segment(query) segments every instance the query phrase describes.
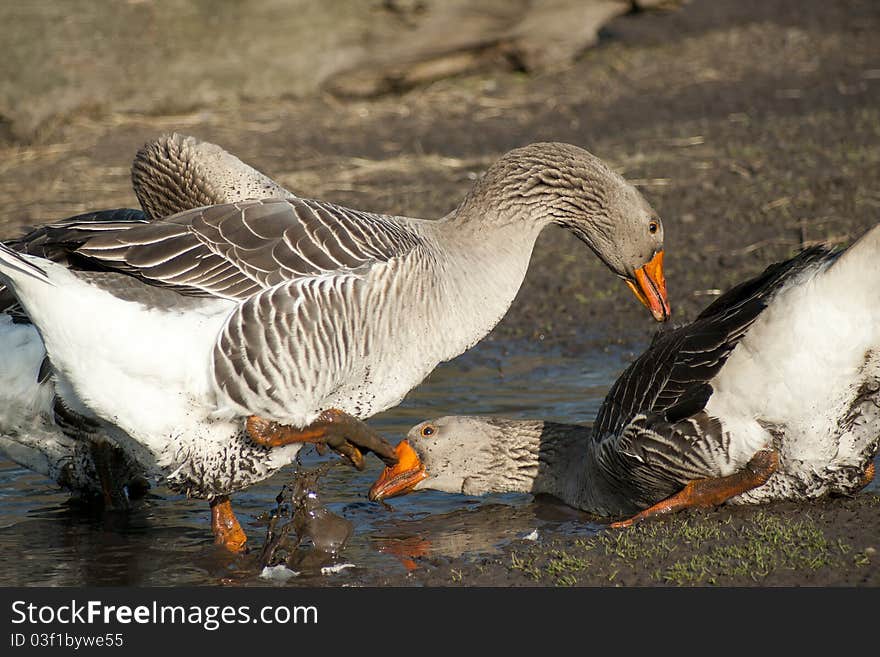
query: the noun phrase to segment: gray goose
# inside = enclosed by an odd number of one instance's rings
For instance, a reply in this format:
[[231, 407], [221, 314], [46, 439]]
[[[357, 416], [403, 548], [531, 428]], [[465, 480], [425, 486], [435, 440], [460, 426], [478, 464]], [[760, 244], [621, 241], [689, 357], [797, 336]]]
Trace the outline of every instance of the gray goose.
[[693, 323], [659, 335], [645, 352], [626, 369], [607, 394], [593, 426], [485, 417], [449, 416], [416, 425], [397, 447], [398, 465], [386, 469], [369, 493], [377, 501], [423, 488], [478, 495], [490, 492], [547, 493], [574, 507], [603, 516], [632, 516], [615, 524], [623, 527], [648, 516], [692, 506], [811, 499], [828, 494], [851, 494], [871, 482], [880, 435], [880, 225], [841, 253], [814, 246], [732, 289], [706, 308]]
[[[101, 500], [113, 508], [127, 507], [129, 497], [136, 497], [148, 488], [142, 469], [129, 455], [114, 446], [106, 429], [73, 414], [55, 394], [55, 383], [42, 340], [10, 290], [0, 285], [0, 350], [4, 355], [0, 362], [0, 453], [22, 466], [48, 477], [79, 498]], [[48, 238], [64, 225], [94, 224], [95, 228], [116, 223], [143, 223], [188, 209], [255, 198], [294, 198], [293, 194], [217, 145], [179, 134], [171, 134], [147, 143], [136, 154], [132, 167], [132, 185], [142, 209], [116, 209], [83, 214], [6, 241], [12, 250], [64, 260], [67, 252], [52, 247]]]
[[[659, 321], [670, 316], [662, 268], [663, 228], [658, 216], [637, 190], [595, 156], [570, 144], [540, 143], [513, 150], [492, 165], [454, 212], [437, 221], [375, 214], [308, 199], [266, 199], [205, 207], [144, 224], [68, 224], [48, 231], [52, 247], [68, 255], [62, 264], [0, 248], [0, 276], [13, 290], [43, 338], [56, 372], [59, 393], [77, 413], [118, 426], [124, 433], [123, 448], [174, 489], [210, 501], [216, 541], [238, 551], [247, 540], [231, 509], [228, 495], [265, 478], [290, 462], [304, 441], [331, 445], [363, 468], [362, 450], [374, 452], [389, 464], [395, 461], [393, 448], [361, 421], [400, 402], [438, 363], [455, 357], [484, 337], [504, 315], [522, 283], [538, 233], [551, 222], [570, 229], [625, 281]], [[96, 320], [106, 329], [101, 335], [91, 328]]]

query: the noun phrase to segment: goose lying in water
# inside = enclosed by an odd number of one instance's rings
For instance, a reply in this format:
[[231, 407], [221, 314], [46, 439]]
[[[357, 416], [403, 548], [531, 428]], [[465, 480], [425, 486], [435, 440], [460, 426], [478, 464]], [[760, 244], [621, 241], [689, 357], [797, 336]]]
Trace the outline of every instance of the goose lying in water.
[[[22, 466], [48, 477], [77, 496], [101, 499], [111, 507], [126, 507], [129, 496], [134, 497], [148, 488], [142, 470], [131, 457], [115, 446], [107, 434], [114, 430], [74, 415], [55, 394], [55, 380], [39, 333], [10, 291], [0, 285], [0, 415], [0, 453]], [[177, 212], [202, 206], [265, 197], [294, 198], [293, 194], [218, 146], [174, 133], [148, 143], [138, 151], [132, 166], [132, 185], [143, 210], [125, 209], [102, 211], [76, 216], [47, 228], [38, 228], [23, 236], [4, 242], [12, 250], [65, 261], [68, 253], [51, 245], [51, 238], [61, 226], [92, 224], [95, 230], [118, 223], [142, 224]]]
[[479, 495], [490, 492], [548, 493], [575, 507], [604, 516], [634, 516], [615, 525], [624, 526], [644, 517], [692, 506], [811, 499], [831, 493], [850, 495], [873, 478], [880, 428], [880, 225], [841, 254], [814, 247], [731, 290], [706, 308], [692, 324], [662, 334], [619, 378], [605, 398], [593, 427], [484, 417], [446, 417], [418, 424], [397, 447], [398, 465], [386, 469], [369, 493], [376, 501], [422, 488]]
[[327, 443], [362, 465], [361, 447], [393, 463], [395, 450], [360, 421], [397, 403], [438, 364], [467, 350], [488, 333], [507, 311], [523, 280], [537, 235], [550, 223], [562, 224], [582, 240], [629, 285], [658, 321], [670, 315], [662, 269], [663, 230], [659, 218], [637, 190], [590, 153], [571, 145], [550, 143], [515, 149], [493, 164], [454, 212], [436, 221], [373, 214], [309, 199], [270, 199], [200, 208], [146, 224], [68, 225], [48, 230], [48, 240], [68, 257], [62, 264], [0, 248], [0, 272], [42, 335], [55, 370], [59, 394], [76, 413], [117, 425], [125, 434], [121, 446], [174, 489], [211, 501], [217, 541], [238, 550], [246, 539], [229, 506], [228, 495], [265, 478], [290, 462], [303, 442]]

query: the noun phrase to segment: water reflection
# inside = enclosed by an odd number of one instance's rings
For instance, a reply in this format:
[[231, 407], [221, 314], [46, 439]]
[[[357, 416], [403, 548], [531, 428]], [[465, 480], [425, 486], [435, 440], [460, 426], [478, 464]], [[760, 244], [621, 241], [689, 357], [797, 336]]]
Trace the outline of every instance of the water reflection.
[[470, 507], [409, 521], [395, 522], [393, 518], [382, 524], [370, 538], [370, 543], [377, 551], [394, 556], [406, 570], [414, 570], [420, 567], [420, 559], [426, 557], [441, 557], [456, 558], [470, 554], [484, 555], [498, 553], [502, 547], [515, 540], [534, 540], [546, 528], [573, 534], [594, 535], [601, 526], [590, 522], [588, 516], [551, 500], [532, 501], [531, 496], [504, 503], [488, 500], [475, 501]]

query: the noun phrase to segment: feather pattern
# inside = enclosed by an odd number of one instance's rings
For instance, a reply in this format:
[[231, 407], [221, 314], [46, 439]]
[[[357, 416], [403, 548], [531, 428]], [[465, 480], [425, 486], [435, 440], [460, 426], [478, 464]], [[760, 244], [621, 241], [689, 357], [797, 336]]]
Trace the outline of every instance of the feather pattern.
[[136, 154], [131, 169], [132, 186], [145, 215], [150, 219], [158, 219], [194, 208], [249, 199], [278, 198], [295, 198], [295, 195], [268, 177], [217, 145], [175, 133], [146, 143]]
[[636, 511], [676, 492], [690, 481], [726, 475], [742, 466], [731, 446], [729, 429], [720, 418], [711, 416], [705, 409], [714, 392], [712, 384], [742, 339], [781, 289], [826, 268], [838, 255], [818, 246], [806, 250], [789, 260], [770, 266], [760, 275], [731, 289], [706, 308], [692, 323], [657, 336], [648, 350], [629, 366], [613, 385], [599, 411], [592, 436], [596, 467], [602, 473], [599, 478], [609, 490], [625, 491], [620, 499], [628, 499], [632, 507], [621, 510], [627, 513]]
[[[132, 209], [115, 209], [82, 214], [57, 222], [38, 227], [19, 237], [5, 240], [4, 244], [15, 251], [39, 256], [53, 261], [69, 263], [70, 251], [69, 241], [64, 237], [66, 229], [76, 226], [77, 230], [97, 232], [104, 230], [117, 230], [130, 224], [142, 224], [148, 222], [143, 211]], [[13, 292], [0, 280], [0, 313], [10, 315], [19, 323], [29, 322]]]
[[297, 278], [351, 271], [404, 254], [421, 243], [417, 235], [389, 217], [347, 209], [324, 202], [299, 199], [268, 199], [213, 206], [182, 213], [164, 221], [88, 238], [76, 250], [76, 254], [95, 263], [129, 273], [146, 282], [172, 286], [182, 293], [244, 300], [259, 292]]

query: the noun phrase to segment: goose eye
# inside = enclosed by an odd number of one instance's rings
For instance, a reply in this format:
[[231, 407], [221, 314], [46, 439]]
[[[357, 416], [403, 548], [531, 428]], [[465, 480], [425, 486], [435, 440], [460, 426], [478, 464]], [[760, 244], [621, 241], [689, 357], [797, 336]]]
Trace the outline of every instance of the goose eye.
[[425, 437], [429, 437], [435, 434], [436, 430], [432, 425], [427, 425], [421, 429], [421, 436]]
[[659, 229], [659, 223], [656, 221], [651, 221], [648, 225], [649, 232], [652, 234], [656, 234]]

